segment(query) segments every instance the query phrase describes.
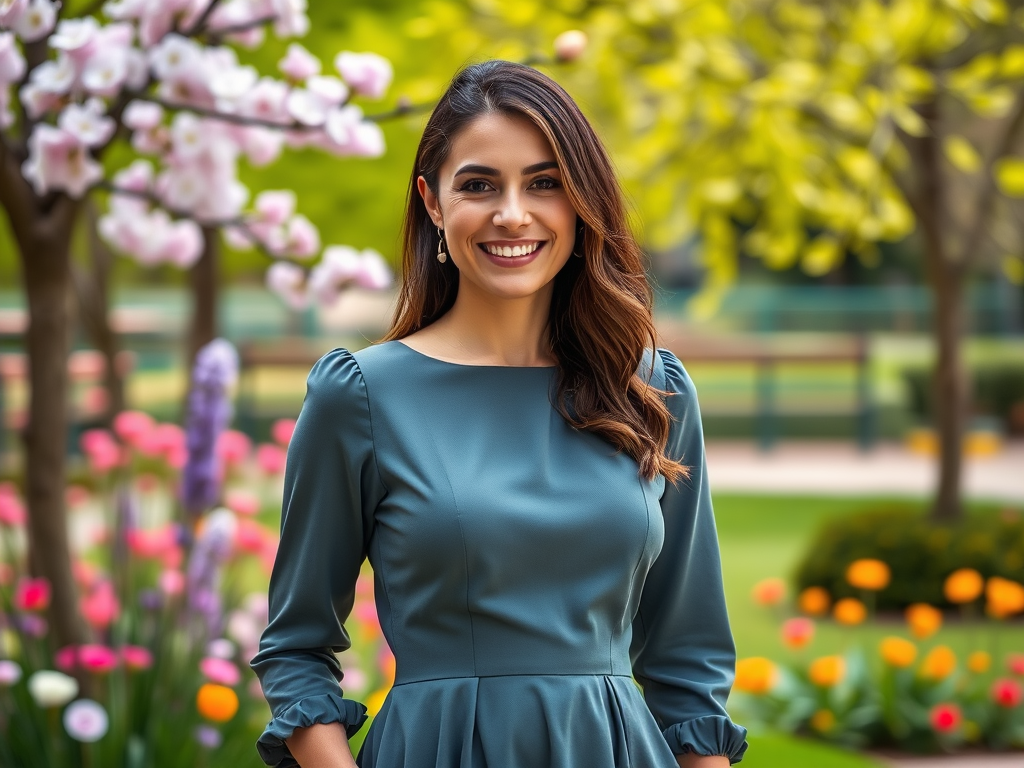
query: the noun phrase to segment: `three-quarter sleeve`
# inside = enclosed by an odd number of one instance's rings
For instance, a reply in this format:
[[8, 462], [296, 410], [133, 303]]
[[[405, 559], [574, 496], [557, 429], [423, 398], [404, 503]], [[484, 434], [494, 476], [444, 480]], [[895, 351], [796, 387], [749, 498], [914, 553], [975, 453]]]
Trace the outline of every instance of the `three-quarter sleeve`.
[[[638, 612], [633, 623], [631, 654], [634, 676], [643, 688], [645, 699], [674, 754], [724, 755], [738, 763], [746, 748], [746, 730], [732, 723], [724, 707], [734, 678], [735, 650], [726, 609], [717, 536], [706, 472], [702, 429], [694, 385], [678, 359], [671, 352], [658, 349], [668, 395], [667, 405], [674, 418], [666, 453], [689, 468], [689, 477], [667, 485], [660, 502], [665, 526], [664, 546], [645, 581]], [[653, 384], [659, 382], [657, 360]]]
[[269, 622], [251, 665], [258, 676], [274, 717], [256, 744], [260, 756], [269, 765], [282, 768], [298, 765], [284, 742], [296, 729], [319, 723], [341, 722], [350, 738], [367, 719], [364, 705], [343, 697], [341, 668], [334, 654], [348, 649], [351, 644], [343, 624], [353, 606], [356, 580], [367, 551], [374, 509], [384, 492], [376, 464], [367, 395], [358, 364], [348, 351], [338, 348], [317, 362], [308, 377], [306, 395], [288, 450], [284, 487], [280, 544], [269, 586]]

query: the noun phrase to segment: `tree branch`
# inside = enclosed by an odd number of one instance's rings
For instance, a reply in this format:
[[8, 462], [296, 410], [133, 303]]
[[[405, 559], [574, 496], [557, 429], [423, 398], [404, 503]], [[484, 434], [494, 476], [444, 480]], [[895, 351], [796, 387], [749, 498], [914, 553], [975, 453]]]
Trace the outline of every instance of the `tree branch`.
[[972, 225], [965, 228], [969, 235], [963, 240], [963, 248], [956, 262], [965, 267], [977, 258], [976, 254], [981, 250], [979, 246], [983, 239], [994, 209], [993, 201], [998, 191], [993, 174], [994, 164], [1011, 153], [1024, 125], [1024, 92], [1020, 92], [1018, 96], [1011, 116], [992, 154], [987, 160], [982, 171], [981, 188], [978, 193]]
[[187, 37], [193, 37], [202, 32], [207, 22], [214, 11], [222, 0], [210, 0], [209, 4], [191, 27], [180, 33]]
[[310, 126], [294, 121], [287, 123], [278, 122], [218, 111], [218, 110], [189, 104], [172, 102], [152, 95], [139, 95], [138, 98], [157, 104], [169, 110], [185, 110], [201, 116], [233, 124], [254, 127], [264, 127], [282, 130], [299, 130], [314, 131], [323, 130], [323, 126]]
[[259, 17], [248, 22], [215, 29], [209, 29], [205, 31], [213, 42], [219, 42], [221, 38], [229, 35], [241, 33], [264, 25], [274, 21], [278, 17], [275, 15], [266, 15], [268, 16]]

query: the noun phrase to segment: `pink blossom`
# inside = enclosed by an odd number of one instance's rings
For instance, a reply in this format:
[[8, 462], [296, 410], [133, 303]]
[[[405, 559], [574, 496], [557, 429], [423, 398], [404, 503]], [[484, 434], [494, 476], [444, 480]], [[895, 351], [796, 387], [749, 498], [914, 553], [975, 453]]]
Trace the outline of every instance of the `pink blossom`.
[[115, 128], [115, 122], [104, 114], [105, 107], [98, 99], [90, 99], [86, 104], [82, 105], [71, 103], [58, 116], [58, 126], [73, 137], [85, 147], [96, 147], [106, 143], [113, 135]]
[[316, 255], [320, 248], [320, 237], [317, 228], [304, 216], [300, 214], [292, 217], [287, 224], [285, 245], [284, 250], [287, 255], [296, 258], [308, 258]]
[[11, 100], [11, 91], [10, 86], [0, 83], [0, 130], [10, 128], [15, 123], [15, 116], [13, 112], [10, 108]]
[[164, 116], [164, 110], [160, 105], [146, 101], [134, 100], [127, 106], [123, 115], [124, 125], [132, 130], [140, 130], [144, 131], [151, 130], [162, 124]]
[[310, 27], [309, 19], [306, 14], [307, 0], [267, 0], [270, 7], [270, 13], [274, 18], [273, 26], [275, 34], [280, 38], [305, 36], [308, 32]]
[[149, 434], [140, 449], [149, 456], [164, 455], [165, 457], [175, 450], [184, 446], [185, 438], [183, 430], [178, 425], [167, 423], [159, 423]]
[[288, 47], [286, 56], [279, 61], [278, 66], [281, 72], [292, 81], [300, 82], [321, 72], [321, 62], [299, 43], [292, 43]]
[[228, 660], [212, 656], [208, 656], [201, 660], [199, 667], [203, 675], [212, 682], [222, 685], [229, 686], [237, 685], [241, 681], [241, 676], [237, 666]]
[[342, 684], [347, 692], [358, 692], [364, 690], [368, 682], [368, 677], [360, 668], [353, 666], [344, 668]]
[[21, 577], [16, 584], [13, 602], [16, 609], [22, 611], [43, 611], [49, 606], [51, 595], [51, 589], [49, 581], [43, 577]]
[[26, 63], [16, 44], [14, 34], [10, 32], [0, 32], [0, 87], [19, 81], [23, 76], [26, 70]]
[[26, 517], [24, 507], [16, 492], [14, 485], [8, 482], [2, 482], [0, 486], [0, 526], [19, 527], [25, 523]]
[[393, 70], [390, 62], [377, 54], [369, 53], [356, 53], [344, 51], [335, 56], [334, 64], [341, 76], [355, 91], [361, 95], [376, 99], [383, 96], [391, 82], [393, 75]]
[[82, 85], [93, 95], [108, 98], [115, 96], [123, 87], [130, 74], [130, 62], [129, 53], [125, 48], [115, 47], [98, 51], [87, 59], [81, 75]]
[[92, 16], [84, 16], [80, 18], [63, 19], [57, 24], [56, 29], [49, 39], [47, 44], [53, 49], [66, 52], [77, 61], [82, 61], [94, 51], [100, 26], [99, 22]]
[[226, 465], [231, 466], [237, 465], [245, 461], [250, 455], [252, 448], [252, 441], [248, 436], [238, 430], [226, 430], [219, 435], [217, 446], [217, 452]]
[[259, 641], [261, 630], [256, 621], [251, 615], [243, 611], [233, 611], [228, 618], [227, 629], [227, 634], [245, 649], [256, 645]]
[[173, 524], [166, 524], [158, 528], [146, 529], [137, 528], [127, 531], [127, 543], [130, 551], [138, 557], [148, 559], [160, 559], [171, 549], [177, 546], [177, 532]]
[[238, 109], [239, 113], [246, 116], [277, 123], [286, 124], [291, 122], [286, 106], [289, 90], [286, 84], [269, 77], [265, 77], [260, 79], [252, 89], [238, 101]]
[[263, 472], [269, 475], [273, 475], [280, 474], [285, 469], [286, 456], [285, 451], [277, 445], [268, 443], [258, 445], [256, 453], [256, 460], [258, 465]]
[[254, 87], [258, 80], [259, 75], [256, 69], [250, 66], [235, 66], [215, 71], [210, 80], [210, 90], [218, 101], [218, 108], [222, 111], [233, 112], [235, 104]]
[[296, 419], [277, 419], [271, 427], [271, 435], [275, 442], [286, 447], [290, 442], [296, 423]]
[[331, 106], [341, 106], [349, 96], [349, 88], [339, 79], [332, 76], [315, 76], [308, 79], [305, 85], [307, 89], [321, 98]]
[[97, 644], [87, 644], [79, 647], [78, 652], [78, 660], [83, 668], [96, 674], [105, 674], [110, 672], [118, 665], [118, 654], [112, 649], [106, 646]]
[[[153, 182], [154, 173], [152, 164], [145, 160], [139, 159], [117, 172], [113, 177], [114, 185], [118, 188], [138, 192], [146, 192], [150, 190]], [[117, 196], [119, 202], [132, 201], [145, 205], [144, 201], [137, 201], [133, 198], [126, 196]]]
[[[22, 40], [27, 43], [35, 42], [43, 38], [53, 30], [56, 20], [59, 3], [52, 0], [29, 0], [26, 8], [10, 25]], [[23, 2], [15, 0], [13, 6], [24, 6]]]
[[300, 311], [306, 309], [310, 302], [310, 295], [306, 289], [306, 281], [305, 272], [297, 265], [284, 261], [278, 261], [271, 265], [267, 270], [265, 277], [266, 284], [269, 290], [278, 295], [293, 311]]
[[324, 125], [327, 120], [329, 110], [333, 105], [319, 94], [304, 88], [296, 88], [289, 93], [286, 103], [286, 107], [289, 115], [301, 124], [312, 127]]
[[0, 27], [11, 28], [17, 23], [28, 7], [28, 0], [0, 0]]
[[137, 448], [144, 443], [149, 433], [155, 428], [155, 423], [152, 417], [142, 411], [125, 411], [116, 415], [113, 421], [113, 431], [122, 441]]
[[102, 168], [87, 151], [87, 147], [75, 136], [65, 130], [41, 123], [35, 126], [29, 140], [29, 156], [22, 166], [23, 175], [31, 182], [36, 192], [41, 195], [51, 191], [65, 191], [72, 197], [80, 197], [93, 185], [99, 182], [103, 176]]
[[62, 720], [67, 734], [79, 742], [90, 743], [98, 741], [109, 731], [109, 716], [102, 705], [92, 699], [79, 699], [70, 703], [63, 713]]
[[188, 220], [178, 220], [169, 225], [162, 252], [165, 261], [182, 269], [188, 269], [201, 257], [204, 246], [204, 241], [201, 229], [196, 222]]
[[207, 646], [207, 655], [222, 659], [232, 659], [237, 651], [235, 645], [231, 640], [221, 637], [210, 641]]
[[126, 668], [131, 671], [139, 671], [147, 669], [151, 667], [153, 663], [153, 657], [151, 652], [145, 647], [134, 645], [125, 645], [120, 648], [120, 656]]
[[295, 212], [296, 198], [295, 193], [290, 190], [266, 190], [257, 195], [254, 201], [254, 208], [258, 215], [260, 222], [273, 225], [283, 225]]
[[103, 629], [109, 626], [120, 615], [120, 605], [115, 595], [112, 585], [109, 581], [101, 581], [90, 593], [82, 597], [79, 602], [79, 610], [86, 622], [95, 628]]
[[250, 517], [258, 514], [260, 507], [260, 502], [258, 496], [250, 492], [242, 490], [232, 490], [226, 492], [224, 502], [227, 507], [238, 514]]
[[181, 571], [169, 569], [163, 571], [159, 578], [159, 586], [162, 592], [168, 596], [176, 596], [183, 593], [185, 585], [185, 576]]
[[69, 673], [73, 671], [77, 665], [78, 651], [77, 647], [73, 645], [61, 647], [54, 655], [54, 664], [61, 672]]
[[256, 167], [262, 167], [277, 159], [280, 154], [284, 144], [284, 138], [280, 131], [256, 126], [245, 129], [242, 139], [242, 147], [250, 163]]

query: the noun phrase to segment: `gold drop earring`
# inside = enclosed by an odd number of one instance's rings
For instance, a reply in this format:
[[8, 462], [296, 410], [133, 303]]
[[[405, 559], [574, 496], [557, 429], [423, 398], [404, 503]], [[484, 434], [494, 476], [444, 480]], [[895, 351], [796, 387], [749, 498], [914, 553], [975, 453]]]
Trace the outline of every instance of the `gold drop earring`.
[[437, 257], [438, 261], [443, 264], [447, 261], [447, 253], [445, 252], [443, 246], [444, 244], [443, 233], [439, 226], [437, 229], [439, 238]]

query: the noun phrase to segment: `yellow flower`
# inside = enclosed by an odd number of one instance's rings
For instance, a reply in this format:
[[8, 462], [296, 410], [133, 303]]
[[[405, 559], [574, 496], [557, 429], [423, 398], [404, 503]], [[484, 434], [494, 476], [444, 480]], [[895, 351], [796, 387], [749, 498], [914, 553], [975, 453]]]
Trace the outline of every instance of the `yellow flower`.
[[818, 658], [811, 663], [808, 673], [809, 679], [816, 685], [824, 687], [831, 687], [841, 682], [845, 674], [845, 662], [842, 657], [833, 655]]
[[925, 603], [915, 603], [908, 607], [904, 613], [912, 634], [919, 639], [926, 639], [938, 631], [943, 621], [941, 611]]
[[923, 660], [919, 671], [922, 677], [935, 681], [943, 680], [955, 670], [957, 662], [955, 654], [948, 646], [940, 645], [931, 649]]
[[851, 626], [859, 624], [863, 622], [867, 615], [866, 608], [862, 602], [854, 598], [845, 598], [838, 601], [833, 608], [833, 614], [835, 619], [840, 623]]
[[368, 711], [369, 716], [373, 717], [377, 715], [382, 707], [389, 690], [388, 688], [381, 688], [367, 696], [364, 703]]
[[969, 655], [966, 664], [967, 668], [972, 672], [976, 674], [983, 674], [989, 670], [991, 663], [991, 658], [990, 654], [984, 651], [975, 651]]
[[901, 637], [891, 636], [883, 639], [880, 645], [880, 653], [884, 661], [892, 667], [903, 668], [910, 666], [917, 657], [917, 647], [911, 642]]
[[772, 661], [763, 657], [750, 657], [737, 660], [734, 687], [738, 690], [757, 695], [762, 695], [770, 691], [774, 685], [777, 675], [777, 669]]
[[883, 589], [889, 584], [891, 577], [891, 571], [888, 565], [882, 561], [877, 559], [866, 558], [856, 560], [848, 566], [846, 573], [847, 582], [856, 588], [871, 591], [878, 591]]
[[986, 609], [987, 613], [995, 618], [1001, 619], [1024, 611], [1024, 586], [1016, 582], [1000, 577], [990, 577], [986, 584], [985, 591], [987, 602]]
[[810, 719], [810, 724], [812, 728], [820, 733], [826, 733], [832, 730], [835, 724], [836, 720], [834, 713], [830, 710], [826, 709], [822, 709], [815, 712]]
[[798, 598], [799, 609], [802, 613], [813, 616], [821, 616], [828, 613], [831, 603], [831, 599], [827, 590], [822, 587], [814, 586], [805, 589], [801, 592]]
[[786, 590], [785, 583], [781, 578], [775, 577], [764, 579], [756, 583], [752, 590], [752, 597], [757, 604], [765, 606], [773, 606], [779, 604], [785, 598]]
[[239, 703], [237, 695], [234, 690], [226, 686], [211, 683], [207, 683], [201, 686], [197, 694], [196, 704], [199, 714], [206, 718], [215, 722], [225, 722], [233, 718], [238, 709]]
[[979, 572], [970, 568], [961, 568], [951, 573], [944, 582], [944, 594], [949, 603], [960, 604], [972, 602], [980, 596], [983, 590], [984, 584], [983, 578]]

